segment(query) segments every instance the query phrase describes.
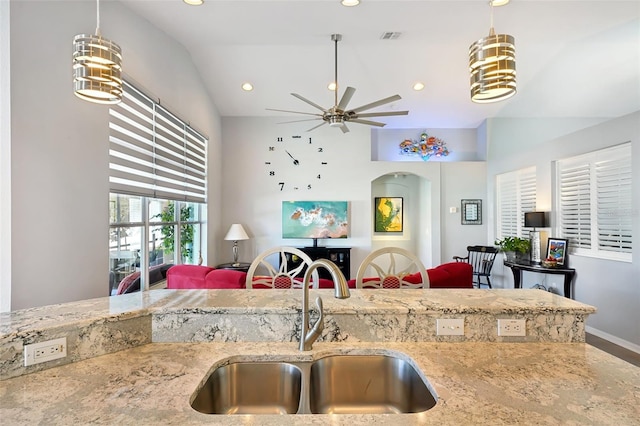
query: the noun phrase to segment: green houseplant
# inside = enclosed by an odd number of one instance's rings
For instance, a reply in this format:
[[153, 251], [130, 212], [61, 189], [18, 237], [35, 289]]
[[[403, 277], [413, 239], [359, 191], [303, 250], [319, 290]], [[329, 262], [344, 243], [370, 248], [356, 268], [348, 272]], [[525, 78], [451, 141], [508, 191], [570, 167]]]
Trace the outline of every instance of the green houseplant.
[[530, 240], [528, 239], [517, 237], [504, 237], [503, 239], [495, 241], [495, 244], [500, 247], [501, 251], [505, 252], [507, 256], [507, 260], [513, 261], [517, 258], [525, 258], [525, 255], [529, 253], [530, 249]]
[[[193, 261], [192, 257], [193, 253], [194, 225], [182, 223], [180, 237], [180, 252], [183, 260], [187, 263]], [[163, 236], [162, 247], [166, 253], [172, 253], [175, 248], [175, 229], [174, 225], [162, 225], [161, 232]], [[175, 203], [172, 202], [165, 207], [162, 212], [153, 217], [158, 218], [163, 222], [175, 222]], [[193, 206], [182, 205], [180, 209], [180, 222], [185, 222], [191, 219], [193, 210]]]

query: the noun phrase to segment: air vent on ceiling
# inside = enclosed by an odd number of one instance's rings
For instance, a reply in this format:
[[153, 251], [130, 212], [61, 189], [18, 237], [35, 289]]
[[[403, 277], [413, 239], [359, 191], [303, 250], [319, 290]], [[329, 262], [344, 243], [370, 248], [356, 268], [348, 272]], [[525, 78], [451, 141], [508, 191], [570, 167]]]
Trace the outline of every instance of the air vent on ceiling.
[[386, 40], [393, 40], [398, 39], [401, 35], [401, 33], [399, 32], [385, 32], [381, 35], [381, 39]]

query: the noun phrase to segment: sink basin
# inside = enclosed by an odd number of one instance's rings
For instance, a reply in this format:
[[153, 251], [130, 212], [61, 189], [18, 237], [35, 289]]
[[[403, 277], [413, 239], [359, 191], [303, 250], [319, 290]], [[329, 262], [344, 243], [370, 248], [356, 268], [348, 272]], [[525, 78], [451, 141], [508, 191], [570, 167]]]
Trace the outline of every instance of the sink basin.
[[416, 413], [428, 410], [436, 405], [436, 400], [427, 383], [409, 361], [397, 357], [384, 355], [334, 355], [308, 362], [276, 362], [246, 361], [227, 364], [215, 369], [196, 393], [191, 405], [197, 411], [208, 414], [378, 414]]
[[380, 414], [413, 413], [425, 411], [435, 406], [436, 401], [425, 382], [410, 363], [400, 358], [380, 355], [367, 355], [363, 356], [341, 355], [327, 357], [314, 362], [311, 367], [309, 400], [311, 412], [325, 414]]
[[221, 366], [214, 370], [196, 396], [191, 405], [197, 411], [208, 414], [295, 414], [298, 410], [300, 400], [302, 380], [302, 371], [293, 364], [281, 362], [272, 363], [258, 362], [243, 362]]

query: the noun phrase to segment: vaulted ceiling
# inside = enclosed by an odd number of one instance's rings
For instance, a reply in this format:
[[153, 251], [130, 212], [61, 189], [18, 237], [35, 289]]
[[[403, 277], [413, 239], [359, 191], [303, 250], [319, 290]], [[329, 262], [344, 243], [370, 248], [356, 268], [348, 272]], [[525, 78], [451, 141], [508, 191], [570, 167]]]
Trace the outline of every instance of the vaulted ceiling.
[[[330, 37], [334, 32], [344, 35], [338, 47], [338, 81], [343, 91], [347, 85], [357, 88], [350, 107], [369, 103], [397, 93], [403, 99], [375, 110], [410, 110], [410, 115], [382, 118], [389, 128], [440, 127], [474, 128], [489, 117], [617, 117], [640, 109], [640, 1], [513, 0], [506, 6], [493, 8], [495, 32], [514, 35], [516, 42], [517, 78], [518, 93], [510, 99], [492, 104], [473, 104], [469, 94], [468, 50], [471, 43], [489, 34], [491, 9], [487, 0], [406, 1], [400, 0], [362, 0], [358, 7], [343, 7], [338, 0], [206, 0], [203, 6], [189, 6], [178, 0], [120, 0], [129, 8], [147, 19], [183, 45], [189, 52], [222, 116], [290, 116], [265, 110], [269, 108], [318, 112], [289, 93], [295, 92], [325, 107], [333, 106], [333, 93], [326, 88], [334, 74], [334, 45]], [[240, 89], [243, 82], [251, 82], [255, 88], [251, 93]], [[418, 80], [426, 85], [423, 91], [414, 91], [412, 87]], [[383, 33], [399, 33], [396, 39], [381, 39]], [[116, 41], [118, 34], [104, 34]]]

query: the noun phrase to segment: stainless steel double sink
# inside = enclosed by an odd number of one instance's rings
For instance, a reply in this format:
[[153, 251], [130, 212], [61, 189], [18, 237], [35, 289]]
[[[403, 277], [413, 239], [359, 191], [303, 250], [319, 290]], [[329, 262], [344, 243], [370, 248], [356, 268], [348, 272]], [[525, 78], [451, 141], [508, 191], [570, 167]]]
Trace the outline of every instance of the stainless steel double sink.
[[410, 361], [398, 357], [386, 355], [333, 355], [307, 362], [275, 362], [247, 361], [230, 363], [216, 368], [205, 381], [203, 387], [197, 390], [191, 406], [197, 411], [208, 414], [359, 414], [418, 413], [428, 410], [436, 405], [436, 398], [431, 386], [420, 374]]

